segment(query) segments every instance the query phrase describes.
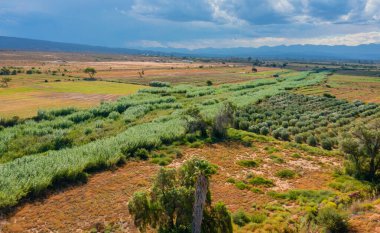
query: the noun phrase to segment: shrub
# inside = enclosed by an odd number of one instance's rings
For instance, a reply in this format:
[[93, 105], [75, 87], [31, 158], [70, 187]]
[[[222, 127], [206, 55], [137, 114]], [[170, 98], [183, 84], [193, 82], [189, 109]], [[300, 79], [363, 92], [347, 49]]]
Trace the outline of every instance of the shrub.
[[114, 111], [110, 113], [108, 117], [113, 120], [117, 120], [120, 116], [120, 113], [115, 111]]
[[272, 132], [272, 136], [277, 139], [280, 139], [281, 137], [281, 129], [277, 129], [273, 131]]
[[73, 113], [73, 114], [69, 116], [69, 120], [74, 121], [72, 122], [79, 123], [85, 121], [93, 117], [93, 114], [89, 112], [85, 111], [80, 111], [82, 112]]
[[87, 128], [84, 130], [84, 134], [87, 135], [91, 134], [92, 133], [92, 129], [91, 128]]
[[137, 149], [135, 153], [134, 151], [133, 157], [137, 157], [143, 160], [147, 160], [148, 158], [149, 153], [146, 149], [142, 148], [138, 149]]
[[268, 135], [269, 133], [269, 129], [267, 127], [264, 127], [260, 128], [260, 134], [264, 135]]
[[239, 124], [238, 128], [242, 130], [248, 130], [249, 126], [249, 122], [244, 120], [242, 121], [240, 121]]
[[321, 141], [321, 145], [323, 149], [330, 150], [332, 149], [333, 145], [332, 141], [329, 139], [324, 139]]
[[256, 176], [258, 177], [251, 178], [248, 182], [253, 185], [263, 186], [267, 187], [271, 187], [275, 185], [274, 184], [273, 181], [260, 176]]
[[[261, 134], [260, 131], [260, 127], [256, 125], [251, 125], [253, 126], [249, 126], [248, 131], [251, 132], [258, 134]], [[262, 132], [263, 136], [264, 134]]]
[[157, 164], [161, 166], [165, 166], [170, 164], [172, 162], [172, 158], [168, 157], [166, 154], [160, 153], [162, 154], [154, 154], [152, 157], [152, 158], [151, 162]]
[[235, 185], [238, 189], [243, 190], [248, 188], [248, 187], [243, 181], [239, 181], [235, 183]]
[[296, 176], [296, 172], [292, 170], [288, 169], [284, 169], [279, 171], [276, 173], [276, 176], [282, 178], [291, 179], [295, 177]]
[[71, 147], [73, 143], [73, 141], [72, 139], [67, 137], [68, 136], [60, 136], [56, 138], [55, 137], [53, 144], [53, 149], [58, 150], [69, 147]]
[[298, 153], [293, 153], [291, 156], [291, 157], [296, 158], [301, 158], [301, 155]]
[[289, 141], [290, 137], [290, 135], [288, 131], [286, 130], [282, 130], [281, 132], [281, 136], [280, 136], [282, 140]]
[[239, 226], [242, 227], [249, 223], [250, 221], [250, 219], [248, 215], [242, 210], [239, 210], [233, 214], [232, 217], [234, 223]]
[[235, 179], [230, 177], [230, 178], [227, 179], [227, 182], [233, 184], [237, 183], [236, 182], [236, 180]]
[[154, 87], [170, 87], [170, 83], [167, 82], [153, 81], [149, 83], [149, 86]]
[[300, 134], [296, 134], [298, 135], [295, 135], [294, 139], [296, 143], [300, 143], [299, 144], [303, 143], [303, 139], [304, 140], [302, 136]]
[[330, 232], [343, 233], [348, 231], [348, 228], [347, 217], [338, 212], [335, 207], [324, 207], [318, 211], [318, 215], [317, 215], [316, 219], [319, 225], [321, 225], [328, 232]]
[[317, 138], [316, 140], [315, 136], [311, 135], [307, 138], [307, 144], [311, 146], [317, 146]]
[[335, 96], [329, 93], [324, 93], [323, 96], [327, 98], [337, 98]]
[[239, 165], [245, 167], [256, 167], [260, 164], [257, 161], [253, 160], [240, 160], [236, 163]]
[[284, 159], [281, 157], [275, 155], [271, 155], [270, 158], [276, 163], [285, 163]]
[[213, 84], [211, 80], [207, 80], [206, 84], [208, 85], [206, 86], [212, 86]]
[[266, 214], [262, 213], [256, 213], [252, 215], [251, 216], [250, 218], [251, 222], [259, 224], [264, 222], [267, 218]]

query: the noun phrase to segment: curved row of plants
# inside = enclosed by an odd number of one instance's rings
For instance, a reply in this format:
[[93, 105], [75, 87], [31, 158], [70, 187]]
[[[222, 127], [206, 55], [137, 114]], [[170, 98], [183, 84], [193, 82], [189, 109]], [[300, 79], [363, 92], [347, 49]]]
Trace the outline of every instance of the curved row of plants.
[[355, 120], [372, 116], [380, 113], [380, 106], [376, 104], [366, 104], [360, 101], [350, 102], [329, 97], [319, 96], [307, 96], [287, 93], [283, 93], [271, 97], [256, 105], [250, 105], [241, 109], [236, 115], [235, 127], [262, 135], [270, 135], [278, 139], [288, 141], [292, 140], [298, 143], [306, 143], [312, 146], [320, 145], [325, 149], [330, 150], [338, 147], [338, 138], [342, 131], [346, 131]]

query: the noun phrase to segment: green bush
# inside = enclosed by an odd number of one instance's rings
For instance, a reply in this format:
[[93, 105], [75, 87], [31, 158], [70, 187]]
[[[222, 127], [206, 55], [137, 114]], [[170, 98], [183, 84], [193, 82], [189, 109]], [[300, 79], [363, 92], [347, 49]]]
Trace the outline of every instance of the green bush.
[[248, 182], [253, 185], [269, 187], [275, 186], [274, 185], [273, 181], [260, 176], [256, 176], [256, 177], [249, 179], [249, 181]]
[[275, 155], [271, 155], [270, 158], [276, 163], [281, 163], [279, 164], [284, 163], [285, 163], [285, 160], [281, 157]]
[[323, 96], [327, 98], [337, 98], [335, 96], [329, 93], [324, 93]]
[[333, 142], [329, 139], [323, 139], [321, 142], [321, 144], [322, 148], [327, 150], [331, 150], [333, 146]]
[[280, 138], [281, 136], [281, 139], [285, 141], [289, 141], [290, 137], [290, 135], [288, 131], [286, 130], [282, 130], [281, 133]]
[[298, 153], [293, 153], [291, 156], [291, 157], [296, 158], [301, 158], [301, 155]]
[[253, 160], [240, 160], [236, 163], [239, 165], [245, 167], [256, 167], [260, 164], [257, 161]]
[[318, 224], [324, 228], [326, 232], [328, 232], [343, 233], [348, 232], [348, 228], [347, 217], [338, 212], [334, 207], [325, 207], [321, 209], [320, 209], [316, 218]]
[[151, 81], [149, 84], [149, 86], [154, 87], [170, 87], [170, 83], [166, 82], [156, 81]]
[[291, 179], [295, 177], [296, 176], [296, 172], [292, 170], [288, 169], [285, 169], [281, 170], [277, 172], [276, 171], [276, 176], [284, 179]]
[[108, 117], [113, 120], [117, 120], [120, 116], [120, 113], [115, 111], [114, 111], [110, 113]]
[[233, 184], [237, 183], [236, 182], [236, 180], [235, 179], [230, 177], [230, 178], [227, 179], [227, 182]]
[[154, 154], [152, 157], [151, 162], [157, 164], [161, 166], [165, 166], [169, 165], [172, 161], [172, 158], [167, 156], [167, 155], [162, 153], [160, 154]]
[[248, 188], [248, 187], [243, 181], [239, 181], [235, 183], [235, 185], [238, 189], [243, 190]]
[[301, 135], [297, 134], [298, 135], [295, 135], [294, 139], [296, 143], [300, 143], [299, 144], [303, 143], [304, 139]]
[[264, 127], [260, 128], [260, 134], [264, 135], [268, 135], [269, 133], [269, 129], [267, 127]]
[[137, 157], [143, 160], [147, 160], [148, 158], [149, 153], [146, 149], [142, 148], [140, 148], [135, 151], [137, 152], [134, 152], [133, 157]]
[[254, 223], [258, 224], [262, 223], [267, 219], [267, 215], [263, 213], [254, 213], [256, 214], [252, 214], [250, 218], [251, 222]]
[[242, 227], [249, 223], [250, 221], [250, 219], [248, 215], [242, 210], [239, 210], [233, 214], [232, 217], [234, 223], [239, 226]]
[[307, 138], [307, 144], [311, 146], [315, 146], [313, 147], [317, 146], [317, 138], [316, 140], [315, 136], [311, 135]]

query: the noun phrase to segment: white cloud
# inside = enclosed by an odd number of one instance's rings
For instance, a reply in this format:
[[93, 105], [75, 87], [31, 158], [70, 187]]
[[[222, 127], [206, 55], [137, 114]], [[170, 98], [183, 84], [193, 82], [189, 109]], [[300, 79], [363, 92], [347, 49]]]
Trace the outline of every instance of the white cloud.
[[[250, 47], [255, 48], [265, 46], [294, 45], [304, 45], [308, 44], [313, 45], [341, 45], [354, 46], [362, 44], [380, 43], [380, 32], [370, 32], [366, 33], [361, 33], [342, 35], [308, 38], [297, 38], [275, 37], [248, 38], [234, 39], [209, 39], [186, 41], [181, 41], [161, 43], [154, 41], [142, 41], [135, 43], [143, 47], [159, 47], [182, 48], [192, 49], [211, 48], [227, 48]], [[157, 45], [155, 46], [149, 46], [151, 45]]]
[[223, 7], [226, 2], [225, 0], [208, 0], [209, 5], [211, 6], [212, 12], [212, 16], [215, 20], [226, 24], [235, 25], [244, 25], [248, 23], [239, 18], [232, 12], [228, 10]]
[[380, 21], [380, 0], [367, 0], [367, 2], [364, 9], [364, 14], [371, 19], [376, 21]]
[[288, 14], [292, 13], [295, 9], [293, 5], [287, 0], [267, 0], [268, 2], [276, 12], [284, 14]]

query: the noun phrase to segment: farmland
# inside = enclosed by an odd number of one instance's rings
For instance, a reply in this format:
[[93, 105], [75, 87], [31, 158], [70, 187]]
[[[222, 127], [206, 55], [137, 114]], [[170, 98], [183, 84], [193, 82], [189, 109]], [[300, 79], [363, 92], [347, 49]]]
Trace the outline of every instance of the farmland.
[[[264, 67], [259, 69], [257, 73], [252, 73], [251, 67], [243, 64], [224, 64], [220, 62], [185, 62], [179, 59], [173, 60], [168, 59], [163, 62], [148, 57], [144, 62], [134, 57], [106, 57], [91, 55], [78, 56], [74, 54], [44, 54], [23, 52], [25, 53], [0, 53], [1, 66], [14, 66], [24, 73], [13, 76], [8, 88], [0, 90], [0, 117], [33, 117], [39, 109], [49, 109], [63, 107], [75, 107], [86, 108], [97, 105], [102, 101], [115, 100], [124, 95], [135, 93], [140, 89], [146, 88], [151, 81], [159, 81], [180, 84], [204, 85], [206, 81], [204, 77], [216, 84], [240, 82], [266, 77], [272, 77], [273, 74], [290, 72], [285, 70]], [[96, 77], [97, 81], [84, 81], [89, 76], [82, 71], [87, 67], [94, 67], [97, 72]], [[24, 74], [28, 70], [33, 71], [32, 74]], [[66, 61], [66, 59], [79, 59], [72, 61]], [[113, 59], [127, 59], [121, 61]], [[141, 71], [145, 74], [140, 76]]]
[[[20, 66], [24, 70], [33, 70], [31, 75], [21, 73], [13, 76], [8, 87], [0, 89], [0, 113], [3, 118], [0, 133], [0, 203], [1, 215], [0, 230], [7, 232], [47, 231], [72, 232], [77, 230], [97, 232], [138, 232], [129, 204], [137, 191], [153, 191], [162, 168], [184, 170], [189, 161], [196, 157], [216, 166], [216, 173], [210, 176], [210, 194], [214, 203], [223, 202], [231, 215], [233, 232], [321, 232], [336, 228], [360, 231], [363, 225], [371, 225], [372, 230], [379, 229], [379, 224], [360, 216], [379, 216], [379, 203], [377, 189], [378, 172], [364, 173], [370, 164], [364, 156], [354, 163], [351, 157], [360, 156], [368, 152], [353, 153], [360, 140], [350, 141], [352, 129], [360, 128], [375, 138], [380, 111], [377, 77], [336, 74], [333, 69], [313, 69], [303, 70], [260, 67], [253, 73], [251, 65], [217, 61], [188, 63], [182, 60], [157, 61], [158, 58], [143, 58], [129, 57], [127, 62], [118, 57], [104, 61], [90, 56], [80, 57], [78, 61], [63, 61], [72, 58], [70, 54], [54, 54], [42, 61], [30, 59], [44, 54], [15, 54], [7, 55], [6, 65]], [[87, 67], [93, 67], [97, 70], [94, 81], [87, 81], [88, 75], [82, 71]], [[177, 195], [182, 195], [185, 186], [178, 186]], [[22, 117], [13, 122], [10, 117], [16, 115]], [[328, 222], [332, 215], [335, 223]]]

